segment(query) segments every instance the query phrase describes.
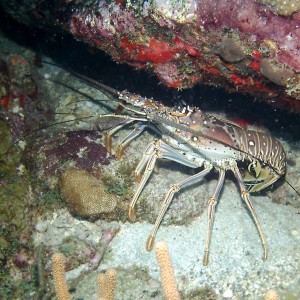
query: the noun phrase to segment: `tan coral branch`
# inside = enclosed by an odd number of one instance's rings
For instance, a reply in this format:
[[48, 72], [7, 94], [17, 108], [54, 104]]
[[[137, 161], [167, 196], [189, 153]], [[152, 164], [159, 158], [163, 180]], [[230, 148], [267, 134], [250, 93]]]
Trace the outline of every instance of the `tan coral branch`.
[[277, 291], [274, 290], [270, 290], [265, 294], [264, 299], [265, 300], [280, 300], [279, 293], [278, 295]]
[[114, 269], [109, 269], [104, 273], [100, 273], [97, 278], [98, 292], [99, 296], [98, 300], [113, 300], [114, 298], [115, 291], [116, 285], [116, 270]]
[[71, 298], [68, 290], [67, 281], [66, 283], [65, 269], [64, 258], [63, 254], [59, 253], [55, 253], [52, 257], [52, 270], [54, 285], [57, 297], [58, 300], [70, 300]]
[[157, 260], [159, 264], [163, 289], [167, 300], [179, 300], [180, 298], [179, 293], [177, 289], [175, 279], [174, 272], [167, 246], [164, 242], [160, 241], [161, 242], [157, 242], [155, 247], [156, 249], [156, 254]]

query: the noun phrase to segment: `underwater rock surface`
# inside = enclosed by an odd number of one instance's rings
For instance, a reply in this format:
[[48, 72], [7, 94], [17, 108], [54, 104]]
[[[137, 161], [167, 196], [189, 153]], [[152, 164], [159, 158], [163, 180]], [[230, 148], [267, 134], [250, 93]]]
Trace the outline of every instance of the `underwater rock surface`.
[[203, 0], [173, 1], [30, 1], [12, 1], [2, 0], [3, 7], [11, 16], [32, 27], [49, 28], [59, 31], [63, 30], [69, 32], [77, 38], [96, 48], [103, 50], [110, 55], [115, 61], [128, 64], [139, 69], [147, 69], [158, 77], [165, 86], [181, 89], [191, 87], [197, 83], [202, 83], [225, 88], [232, 92], [238, 91], [251, 94], [277, 107], [283, 107], [295, 112], [300, 112], [300, 31], [299, 24], [300, 20], [299, 1], [265, 1], [245, 0], [239, 1], [223, 0], [219, 1]]

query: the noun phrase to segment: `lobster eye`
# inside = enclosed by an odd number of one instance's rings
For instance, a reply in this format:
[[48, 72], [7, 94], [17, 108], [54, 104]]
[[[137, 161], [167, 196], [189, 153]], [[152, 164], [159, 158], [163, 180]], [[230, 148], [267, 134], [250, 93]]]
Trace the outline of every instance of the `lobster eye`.
[[255, 175], [256, 178], [259, 177], [259, 176], [261, 172], [261, 164], [257, 161], [253, 161], [253, 162], [249, 164], [248, 169], [248, 171], [254, 175]]

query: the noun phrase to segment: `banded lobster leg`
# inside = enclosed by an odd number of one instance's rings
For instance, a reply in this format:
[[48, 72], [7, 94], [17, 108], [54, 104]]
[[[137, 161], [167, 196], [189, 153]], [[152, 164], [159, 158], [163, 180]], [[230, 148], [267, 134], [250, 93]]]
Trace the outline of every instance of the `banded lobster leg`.
[[260, 236], [263, 249], [263, 260], [267, 260], [267, 248], [265, 238], [258, 219], [248, 193], [246, 188], [241, 174], [235, 162], [232, 162], [230, 168], [234, 174], [235, 178], [236, 178], [240, 188], [241, 196], [250, 212], [252, 217], [254, 221]]
[[[166, 196], [164, 200], [157, 218], [153, 228], [147, 240], [146, 244], [146, 248], [149, 252], [153, 247], [154, 241], [157, 231], [165, 213], [171, 202], [174, 196], [174, 194], [178, 192], [183, 188], [196, 183], [200, 181], [211, 171], [212, 167], [210, 164], [205, 164], [204, 169], [200, 172], [192, 176], [187, 178], [180, 182], [172, 185]], [[219, 176], [218, 180], [217, 185], [212, 196], [209, 200], [208, 211], [208, 217], [207, 234], [205, 244], [205, 248], [203, 260], [203, 265], [206, 266], [208, 265], [209, 251], [210, 245], [211, 235], [215, 212], [215, 208], [219, 195], [224, 183], [225, 174], [225, 170], [219, 170]]]
[[118, 145], [115, 155], [117, 160], [121, 159], [124, 153], [124, 151], [128, 144], [136, 138], [143, 132], [146, 127], [146, 125], [144, 124], [137, 124], [133, 130], [126, 136], [121, 141]]
[[[120, 141], [116, 150], [115, 155], [117, 160], [121, 159], [124, 153], [124, 151], [126, 147], [130, 142], [136, 138], [143, 132], [146, 127], [146, 125], [142, 123], [138, 123], [132, 131]], [[134, 119], [127, 119], [120, 124], [119, 124], [111, 130], [107, 130], [105, 134], [105, 146], [108, 153], [112, 153], [112, 135], [116, 133], [116, 132], [129, 125], [137, 121]]]
[[112, 150], [112, 135], [114, 134], [121, 129], [126, 126], [134, 122], [134, 120], [130, 119], [126, 119], [121, 123], [116, 126], [112, 129], [106, 131], [105, 134], [105, 147], [107, 151], [107, 152], [111, 154]]
[[129, 210], [128, 215], [130, 221], [134, 222], [136, 217], [136, 211], [135, 206], [138, 199], [145, 185], [153, 171], [155, 166], [156, 160], [160, 158], [166, 159], [177, 162], [183, 165], [193, 168], [197, 168], [202, 166], [204, 161], [195, 162], [191, 161], [171, 147], [166, 144], [160, 140], [155, 140], [149, 144], [146, 150], [143, 155], [142, 159], [138, 165], [135, 171], [135, 178], [139, 179], [143, 170], [145, 169], [144, 173], [142, 177], [138, 188], [129, 206]]
[[207, 228], [207, 232], [205, 245], [203, 261], [203, 265], [207, 267], [209, 260], [209, 251], [210, 247], [211, 235], [214, 219], [215, 212], [215, 208], [219, 197], [219, 195], [224, 184], [225, 174], [225, 170], [222, 169], [218, 169], [219, 173], [218, 181], [212, 196], [211, 197], [208, 202], [208, 213]]
[[[172, 148], [165, 144], [160, 140], [150, 143], [145, 152], [143, 157], [136, 170], [136, 175], [139, 175], [145, 169], [143, 176], [137, 191], [129, 207], [129, 219], [134, 222], [136, 215], [135, 206], [138, 198], [141, 192], [154, 169], [157, 158], [163, 158], [178, 162], [178, 163], [195, 168], [199, 167], [202, 165], [192, 162]], [[183, 188], [201, 181], [212, 169], [212, 165], [206, 162], [202, 171], [185, 179], [178, 183], [172, 185], [162, 203], [159, 213], [152, 230], [146, 242], [146, 250], [150, 250], [153, 248], [154, 240], [161, 222], [175, 194], [179, 192]], [[214, 219], [215, 209], [219, 195], [224, 183], [225, 174], [225, 170], [219, 168], [219, 178], [213, 194], [209, 201], [208, 210], [208, 216], [207, 235], [205, 245], [205, 250], [203, 260], [204, 265], [208, 264], [209, 249], [210, 245], [212, 227]]]
[[181, 182], [174, 184], [172, 184], [161, 206], [158, 216], [156, 220], [153, 228], [147, 240], [146, 245], [146, 250], [148, 251], [152, 249], [153, 247], [155, 237], [160, 224], [175, 194], [176, 193], [177, 193], [182, 189], [188, 186], [196, 183], [200, 181], [211, 171], [212, 167], [211, 165], [207, 164], [202, 171], [181, 181]]

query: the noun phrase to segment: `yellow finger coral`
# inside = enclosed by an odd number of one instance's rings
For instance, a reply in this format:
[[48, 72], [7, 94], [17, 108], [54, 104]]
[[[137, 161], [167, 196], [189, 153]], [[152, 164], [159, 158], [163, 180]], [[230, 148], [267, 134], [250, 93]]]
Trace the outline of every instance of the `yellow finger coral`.
[[177, 289], [175, 279], [174, 272], [167, 246], [164, 242], [160, 241], [161, 242], [157, 242], [155, 247], [156, 251], [157, 260], [160, 268], [162, 285], [167, 300], [179, 300], [180, 298], [179, 293]]
[[279, 299], [279, 294], [274, 290], [269, 290], [266, 294], [265, 293], [264, 300], [279, 300], [280, 298]]
[[104, 299], [107, 300], [113, 300], [114, 298], [115, 291], [116, 287], [116, 270], [114, 269], [109, 269], [104, 273], [100, 273], [97, 278], [98, 292], [99, 296], [98, 300]]
[[65, 275], [65, 269], [64, 258], [63, 254], [59, 253], [55, 253], [52, 257], [52, 269], [53, 279], [56, 295], [58, 300], [70, 300], [71, 298], [69, 293]]

